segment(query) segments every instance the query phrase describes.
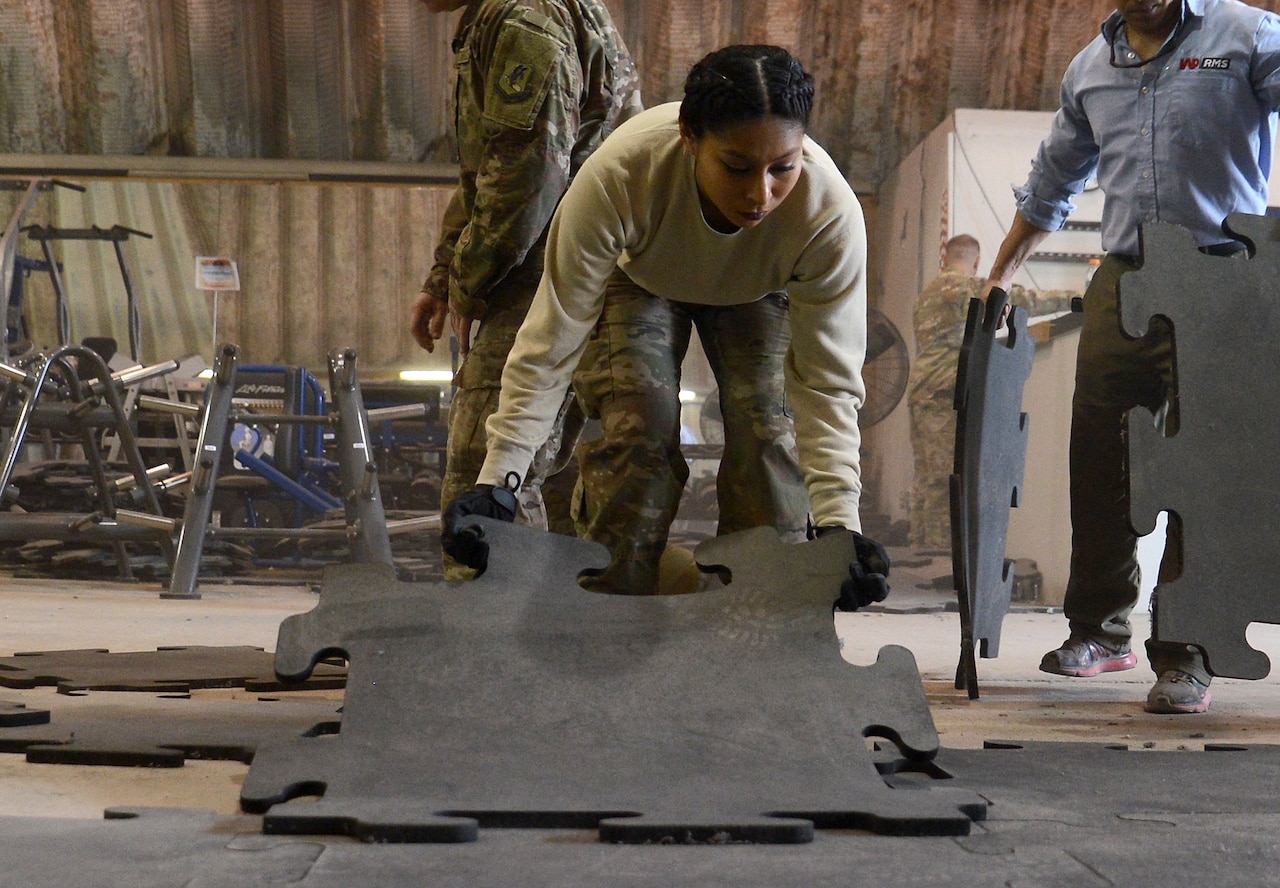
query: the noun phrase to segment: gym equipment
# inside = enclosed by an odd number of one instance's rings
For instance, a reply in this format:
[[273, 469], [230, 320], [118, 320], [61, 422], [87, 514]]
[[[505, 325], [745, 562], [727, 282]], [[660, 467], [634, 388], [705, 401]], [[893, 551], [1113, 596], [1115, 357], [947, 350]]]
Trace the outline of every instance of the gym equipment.
[[[214, 538], [327, 538], [347, 541], [354, 561], [392, 564], [389, 534], [438, 527], [438, 514], [388, 523], [383, 510], [369, 422], [422, 414], [423, 405], [411, 405], [366, 413], [356, 371], [355, 350], [335, 350], [328, 355], [330, 394], [337, 412], [262, 414], [234, 407], [241, 350], [230, 343], [220, 350], [207, 391], [190, 491], [185, 507], [170, 586], [162, 598], [199, 598], [196, 588], [199, 564], [205, 541]], [[215, 494], [220, 474], [228, 462], [228, 455], [253, 468], [273, 484], [318, 509], [343, 508], [345, 527], [218, 527], [211, 525]], [[294, 426], [315, 431], [331, 430], [335, 436], [340, 491], [337, 497], [295, 480], [262, 459], [230, 450], [230, 435], [236, 424]], [[290, 445], [282, 448], [281, 457], [295, 453]], [[299, 438], [316, 441], [304, 433]]]
[[[123, 545], [126, 541], [149, 540], [158, 542], [171, 564], [174, 553], [172, 541], [173, 521], [165, 517], [156, 496], [154, 470], [145, 466], [124, 407], [123, 394], [125, 388], [176, 369], [176, 361], [111, 373], [100, 355], [85, 346], [64, 346], [46, 355], [38, 355], [28, 369], [0, 362], [0, 377], [7, 381], [0, 402], [0, 426], [10, 430], [0, 461], [0, 505], [12, 504], [21, 493], [11, 483], [18, 457], [31, 431], [72, 434], [82, 448], [92, 478], [95, 510], [87, 514], [55, 514], [9, 510], [0, 512], [0, 540], [78, 540], [113, 543], [121, 576], [130, 576], [129, 560]], [[116, 435], [130, 471], [130, 483], [109, 478], [101, 455], [103, 435], [108, 431]], [[123, 493], [146, 511], [117, 507], [117, 497]]]

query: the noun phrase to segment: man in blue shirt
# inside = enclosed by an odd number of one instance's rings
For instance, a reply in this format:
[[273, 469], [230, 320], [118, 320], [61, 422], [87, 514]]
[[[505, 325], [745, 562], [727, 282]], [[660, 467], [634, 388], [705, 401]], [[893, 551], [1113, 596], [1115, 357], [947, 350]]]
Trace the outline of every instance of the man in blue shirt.
[[[1264, 213], [1280, 97], [1280, 17], [1233, 0], [1115, 0], [1116, 10], [1102, 25], [1101, 33], [1075, 57], [1063, 78], [1060, 109], [1034, 160], [1027, 184], [1015, 190], [1018, 211], [988, 275], [988, 286], [1008, 287], [1017, 268], [1049, 233], [1060, 228], [1073, 207], [1071, 200], [1095, 174], [1105, 195], [1101, 242], [1107, 254], [1085, 294], [1085, 320], [1078, 353], [1070, 452], [1072, 537], [1071, 573], [1064, 604], [1071, 637], [1041, 661], [1043, 672], [1081, 677], [1134, 668], [1129, 616], [1139, 596], [1136, 539], [1130, 526], [1124, 428], [1128, 409], [1143, 405], [1162, 418], [1172, 386], [1172, 344], [1167, 336], [1129, 340], [1119, 332], [1117, 285], [1120, 275], [1137, 267], [1141, 223], [1172, 223], [1188, 228], [1203, 251], [1229, 255], [1243, 248], [1223, 233], [1221, 223], [1230, 212]], [[1158, 678], [1147, 699], [1147, 711], [1163, 713], [1204, 712], [1210, 707], [1210, 675], [1198, 648], [1149, 639], [1148, 657]], [[1176, 571], [1180, 539], [1172, 523], [1162, 573]]]

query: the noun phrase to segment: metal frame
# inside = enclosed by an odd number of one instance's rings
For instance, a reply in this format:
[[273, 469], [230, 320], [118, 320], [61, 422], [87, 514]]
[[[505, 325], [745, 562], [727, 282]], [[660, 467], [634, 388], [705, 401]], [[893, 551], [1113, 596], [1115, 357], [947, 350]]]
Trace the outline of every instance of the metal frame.
[[140, 316], [132, 283], [121, 245], [133, 235], [151, 239], [152, 234], [118, 225], [106, 229], [96, 226], [85, 228], [63, 228], [35, 225], [23, 229], [29, 238], [39, 242], [47, 262], [55, 291], [55, 303], [57, 323], [61, 344], [66, 345], [71, 343], [71, 326], [65, 286], [62, 280], [60, 268], [52, 252], [51, 240], [87, 240], [110, 241], [113, 246], [125, 288], [130, 351], [130, 356], [136, 361], [140, 360], [141, 338]]
[[[348, 349], [331, 352], [328, 359], [331, 397], [337, 411], [320, 415], [271, 415], [240, 414], [232, 405], [241, 349], [228, 343], [215, 359], [214, 374], [207, 391], [191, 490], [186, 503], [170, 585], [163, 598], [197, 598], [198, 567], [206, 539], [244, 537], [297, 539], [346, 537], [354, 562], [392, 564], [389, 534], [438, 526], [438, 515], [398, 522], [387, 525], [378, 483], [378, 469], [373, 456], [370, 421], [407, 416], [405, 407], [369, 412], [364, 407], [356, 369], [356, 351]], [[335, 430], [345, 528], [217, 528], [211, 526], [214, 495], [230, 428], [240, 419], [263, 422], [330, 425]], [[300, 488], [302, 493], [310, 492], [286, 477], [280, 479]], [[420, 405], [407, 408], [418, 415], [425, 409]], [[251, 465], [242, 454], [236, 454], [242, 464]], [[329, 505], [326, 499], [316, 499], [316, 505]]]
[[[95, 485], [99, 509], [84, 515], [0, 512], [0, 540], [28, 540], [53, 538], [114, 543], [122, 576], [131, 575], [124, 541], [151, 540], [159, 542], [169, 563], [174, 563], [173, 521], [165, 517], [157, 499], [152, 470], [145, 467], [121, 394], [126, 387], [177, 368], [176, 362], [133, 368], [113, 375], [99, 354], [86, 347], [67, 345], [37, 359], [31, 371], [0, 362], [0, 376], [10, 380], [0, 407], [0, 423], [11, 429], [0, 462], [0, 502], [9, 497], [13, 472], [30, 430], [71, 432], [79, 436]], [[108, 429], [118, 435], [121, 450], [130, 469], [135, 497], [148, 511], [117, 510], [113, 498], [123, 487], [107, 478], [100, 450], [100, 434]], [[81, 371], [87, 368], [96, 381], [84, 382]]]

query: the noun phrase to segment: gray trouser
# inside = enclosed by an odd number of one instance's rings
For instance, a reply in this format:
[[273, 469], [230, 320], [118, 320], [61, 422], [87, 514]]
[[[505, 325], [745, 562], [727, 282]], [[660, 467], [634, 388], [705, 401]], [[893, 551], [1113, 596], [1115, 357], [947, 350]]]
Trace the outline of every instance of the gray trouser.
[[[1128, 646], [1131, 638], [1130, 615], [1138, 599], [1140, 574], [1137, 556], [1137, 537], [1130, 524], [1127, 439], [1128, 410], [1143, 406], [1161, 424], [1173, 393], [1173, 342], [1167, 328], [1154, 320], [1143, 339], [1131, 339], [1121, 334], [1117, 294], [1120, 275], [1137, 267], [1131, 259], [1109, 254], [1097, 270], [1085, 296], [1084, 325], [1079, 342], [1070, 443], [1070, 489], [1072, 532], [1072, 552], [1064, 608], [1072, 633], [1091, 637], [1110, 647]], [[1207, 683], [1210, 677], [1199, 650], [1185, 645], [1163, 642], [1153, 637], [1147, 643], [1148, 658], [1155, 673], [1179, 668]], [[1175, 521], [1169, 521], [1160, 581], [1171, 581], [1180, 569], [1180, 534]]]

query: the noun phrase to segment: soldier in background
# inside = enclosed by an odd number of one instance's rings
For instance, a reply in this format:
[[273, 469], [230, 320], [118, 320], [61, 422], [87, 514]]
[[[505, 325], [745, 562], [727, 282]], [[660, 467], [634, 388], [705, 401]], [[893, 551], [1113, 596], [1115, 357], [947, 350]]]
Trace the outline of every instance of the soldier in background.
[[[959, 354], [962, 346], [970, 300], [980, 297], [986, 279], [979, 277], [980, 243], [972, 235], [959, 234], [945, 244], [941, 272], [921, 293], [912, 312], [917, 352], [909, 382], [909, 402], [914, 468], [910, 497], [910, 543], [914, 548], [951, 551], [949, 481], [954, 465], [957, 418], [954, 399]], [[1073, 291], [1046, 291], [1043, 295], [1014, 284], [1009, 289], [1010, 303], [1025, 308], [1033, 316], [1069, 310]]]
[[[574, 173], [617, 125], [641, 109], [638, 72], [602, 0], [422, 0], [430, 12], [441, 13], [464, 9], [453, 43], [457, 69], [455, 118], [461, 182], [445, 213], [431, 271], [413, 305], [411, 327], [416, 342], [428, 351], [452, 330], [463, 358], [450, 411], [446, 467], [441, 496], [445, 504], [474, 484], [485, 456], [485, 420], [496, 410], [503, 366], [541, 278], [547, 225]], [[448, 562], [445, 574], [456, 578], [470, 573]], [[544, 454], [539, 464], [546, 466], [556, 454]]]

